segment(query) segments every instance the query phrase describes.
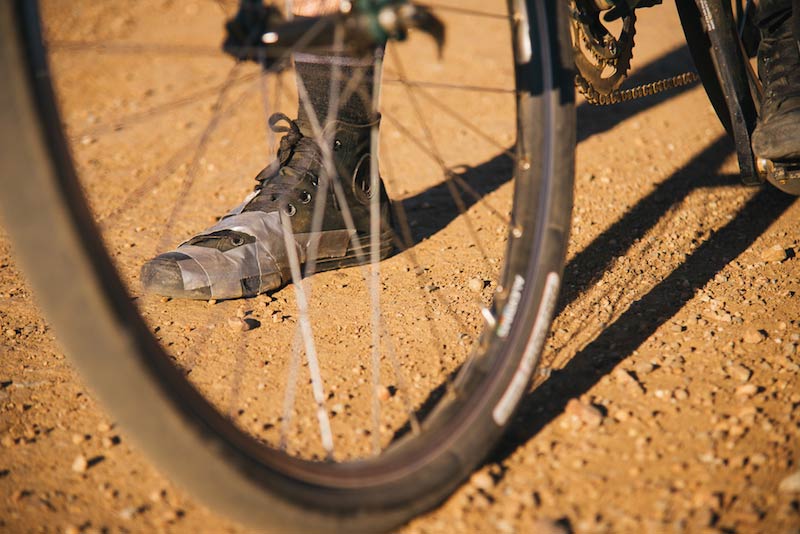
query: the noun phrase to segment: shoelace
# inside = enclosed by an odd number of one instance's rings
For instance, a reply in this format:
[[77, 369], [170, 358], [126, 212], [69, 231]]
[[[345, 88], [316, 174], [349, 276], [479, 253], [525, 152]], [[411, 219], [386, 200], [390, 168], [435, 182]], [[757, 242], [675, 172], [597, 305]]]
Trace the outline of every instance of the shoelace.
[[779, 107], [784, 101], [795, 98], [800, 98], [800, 53], [793, 35], [791, 31], [785, 31], [773, 38], [771, 57], [765, 58], [765, 84], [768, 88], [768, 95], [780, 102]]
[[[257, 182], [256, 189], [261, 191], [261, 195], [270, 195], [275, 202], [286, 194], [291, 192], [296, 184], [307, 174], [313, 175], [312, 182], [316, 187], [316, 170], [322, 166], [322, 157], [320, 148], [312, 138], [303, 135], [297, 122], [282, 113], [275, 113], [269, 117], [268, 125], [273, 132], [286, 134], [280, 140], [277, 156], [277, 170], [273, 167], [266, 169], [256, 177]], [[281, 121], [288, 125], [280, 125]]]

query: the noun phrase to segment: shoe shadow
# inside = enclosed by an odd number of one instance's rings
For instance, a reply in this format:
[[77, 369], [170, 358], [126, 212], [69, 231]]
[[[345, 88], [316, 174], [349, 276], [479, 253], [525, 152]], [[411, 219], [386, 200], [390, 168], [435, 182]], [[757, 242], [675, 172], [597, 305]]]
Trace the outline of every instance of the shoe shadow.
[[[414, 244], [433, 236], [460, 215], [458, 204], [451, 194], [451, 187], [459, 190], [463, 207], [467, 210], [485, 196], [495, 191], [513, 178], [514, 163], [508, 152], [513, 153], [513, 146], [509, 149], [476, 166], [464, 167], [458, 172], [454, 172], [451, 185], [444, 181], [411, 197], [393, 201], [400, 204], [397, 208], [403, 210], [410, 224], [410, 231]], [[577, 139], [580, 143], [594, 135], [610, 130], [621, 122], [677, 96], [690, 89], [696, 84], [686, 86], [615, 106], [596, 106], [584, 103], [577, 107], [577, 118], [578, 122]], [[636, 70], [625, 85], [631, 86], [656, 80], [662, 77], [676, 74], [692, 64], [688, 49], [683, 45], [664, 54], [652, 62]], [[471, 192], [458, 184], [462, 181], [468, 186]], [[452, 205], [452, 209], [442, 209]], [[438, 209], [429, 209], [435, 205]]]

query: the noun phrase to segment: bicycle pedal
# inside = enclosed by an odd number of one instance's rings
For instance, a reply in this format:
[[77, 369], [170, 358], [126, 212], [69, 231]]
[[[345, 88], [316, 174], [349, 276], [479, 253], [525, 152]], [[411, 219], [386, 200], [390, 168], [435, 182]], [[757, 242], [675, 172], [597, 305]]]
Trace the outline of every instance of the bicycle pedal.
[[800, 194], [800, 160], [792, 161], [779, 162], [768, 160], [764, 158], [757, 158], [757, 166], [759, 174], [768, 181], [783, 191], [796, 195]]

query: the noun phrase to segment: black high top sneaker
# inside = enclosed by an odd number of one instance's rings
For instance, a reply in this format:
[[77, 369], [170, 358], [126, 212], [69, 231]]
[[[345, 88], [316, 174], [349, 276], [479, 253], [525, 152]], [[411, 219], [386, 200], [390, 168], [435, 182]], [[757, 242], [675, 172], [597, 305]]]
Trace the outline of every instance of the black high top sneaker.
[[778, 162], [795, 161], [800, 160], [800, 51], [797, 38], [793, 31], [791, 1], [787, 0], [764, 0], [759, 7], [759, 25], [761, 32], [761, 40], [758, 51], [758, 69], [764, 92], [757, 126], [752, 136], [752, 146], [755, 156]]
[[[269, 122], [273, 131], [286, 133], [281, 140], [276, 161], [259, 173], [255, 191], [216, 224], [182, 244], [174, 250], [158, 256], [142, 266], [141, 279], [146, 291], [170, 297], [197, 299], [228, 299], [251, 296], [276, 289], [291, 281], [289, 249], [295, 249], [301, 267], [312, 259], [308, 257], [316, 245], [316, 272], [370, 261], [370, 206], [374, 195], [379, 195], [380, 258], [388, 256], [393, 248], [389, 201], [381, 181], [379, 191], [371, 191], [371, 130], [378, 123], [371, 101], [374, 85], [374, 57], [354, 57], [333, 53], [318, 55], [297, 53], [294, 57], [299, 93], [306, 96], [299, 101], [298, 119], [294, 121], [282, 114], [273, 115]], [[330, 150], [335, 176], [330, 177], [323, 164], [323, 151], [317, 140], [324, 141]], [[320, 202], [325, 203], [320, 232], [312, 229], [314, 208]], [[335, 113], [329, 113], [330, 97], [338, 93]], [[321, 139], [314, 135], [312, 124], [322, 124]], [[344, 198], [337, 196], [333, 186], [339, 183]], [[345, 216], [348, 210], [354, 227], [349, 228]]]
[[[217, 224], [186, 241], [174, 250], [160, 255], [146, 263], [141, 270], [141, 279], [146, 291], [169, 297], [195, 299], [229, 299], [252, 296], [279, 288], [291, 281], [290, 260], [285, 243], [285, 235], [281, 212], [291, 224], [290, 240], [302, 265], [307, 262], [312, 239], [312, 217], [316, 201], [325, 202], [324, 215], [317, 238], [316, 272], [367, 262], [370, 257], [370, 205], [373, 193], [380, 195], [380, 255], [382, 260], [393, 250], [389, 200], [381, 182], [380, 191], [370, 191], [370, 134], [373, 124], [352, 124], [341, 121], [330, 122], [324, 137], [332, 140], [332, 155], [338, 176], [355, 228], [356, 240], [347, 226], [342, 206], [330, 179], [324, 198], [317, 199], [324, 178], [322, 150], [306, 127], [282, 114], [275, 114], [269, 119], [272, 129], [287, 133], [281, 140], [277, 160], [257, 175], [258, 185], [242, 204], [225, 215]], [[278, 126], [283, 121], [289, 126]]]

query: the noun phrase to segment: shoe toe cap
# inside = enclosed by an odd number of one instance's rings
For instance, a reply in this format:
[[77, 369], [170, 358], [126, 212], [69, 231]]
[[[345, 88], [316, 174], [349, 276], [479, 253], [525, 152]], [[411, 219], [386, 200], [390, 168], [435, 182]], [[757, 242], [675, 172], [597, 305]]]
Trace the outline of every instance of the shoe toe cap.
[[145, 291], [151, 293], [169, 297], [197, 299], [211, 299], [211, 292], [209, 287], [187, 289], [184, 284], [183, 273], [179, 261], [191, 259], [188, 255], [175, 251], [162, 254], [145, 263], [142, 268], [140, 278]]
[[795, 109], [758, 125], [752, 135], [752, 147], [756, 156], [776, 161], [783, 161], [800, 159], [800, 109]]

